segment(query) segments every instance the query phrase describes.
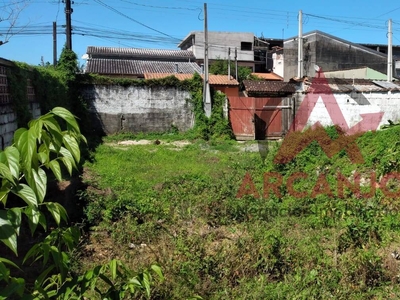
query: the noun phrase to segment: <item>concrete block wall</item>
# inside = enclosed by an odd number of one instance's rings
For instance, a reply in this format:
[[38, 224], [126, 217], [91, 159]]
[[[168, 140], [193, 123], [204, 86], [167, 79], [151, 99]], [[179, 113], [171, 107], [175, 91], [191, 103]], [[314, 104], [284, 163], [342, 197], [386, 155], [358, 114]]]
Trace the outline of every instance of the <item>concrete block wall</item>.
[[18, 128], [17, 121], [17, 116], [13, 109], [11, 105], [1, 105], [0, 108], [0, 143], [1, 149], [3, 149], [8, 146], [11, 145], [14, 133], [17, 129]]
[[[13, 105], [0, 105], [0, 144], [1, 150], [8, 146], [12, 144], [12, 140], [15, 132], [18, 128], [17, 115], [12, 106]], [[40, 104], [32, 101], [29, 105], [29, 109], [31, 113], [33, 118], [37, 118], [41, 115]]]
[[29, 105], [29, 109], [32, 115], [32, 118], [35, 119], [41, 116], [42, 112], [41, 114], [41, 108], [39, 103], [35, 102], [31, 102]]
[[125, 87], [113, 85], [88, 85], [83, 92], [85, 98], [88, 102], [89, 106], [89, 110], [93, 118], [93, 122], [106, 134], [110, 134], [124, 131], [129, 132], [164, 132], [169, 130], [173, 127], [177, 128], [181, 131], [185, 131], [193, 127], [194, 123], [194, 117], [191, 104], [187, 101], [190, 97], [190, 93], [173, 87], [134, 87], [136, 86]]

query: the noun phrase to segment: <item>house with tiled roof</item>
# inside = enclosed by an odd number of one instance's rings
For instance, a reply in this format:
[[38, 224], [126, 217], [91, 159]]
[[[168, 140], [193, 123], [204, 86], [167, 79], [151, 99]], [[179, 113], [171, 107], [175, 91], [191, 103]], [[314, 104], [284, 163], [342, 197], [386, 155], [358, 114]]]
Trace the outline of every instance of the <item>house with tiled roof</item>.
[[283, 81], [283, 77], [273, 72], [269, 73], [251, 73], [251, 75], [263, 80], [279, 81]]
[[258, 81], [250, 80], [244, 80], [242, 84], [243, 86], [243, 92], [245, 96], [250, 97], [275, 97], [286, 96], [291, 95], [296, 92], [296, 88], [295, 84], [287, 82], [279, 81], [262, 80]]
[[144, 73], [179, 73], [188, 74], [201, 73], [201, 68], [195, 61], [194, 55], [192, 51], [184, 50], [147, 49], [133, 48], [101, 47], [89, 46], [87, 49], [87, 63], [85, 69], [85, 73], [93, 73], [115, 77], [144, 78]]
[[149, 60], [166, 61], [172, 61], [176, 62], [179, 61], [186, 62], [195, 61], [195, 57], [192, 51], [184, 50], [153, 49], [133, 48], [106, 47], [93, 46], [89, 46], [87, 49], [87, 55], [91, 58], [119, 59]]

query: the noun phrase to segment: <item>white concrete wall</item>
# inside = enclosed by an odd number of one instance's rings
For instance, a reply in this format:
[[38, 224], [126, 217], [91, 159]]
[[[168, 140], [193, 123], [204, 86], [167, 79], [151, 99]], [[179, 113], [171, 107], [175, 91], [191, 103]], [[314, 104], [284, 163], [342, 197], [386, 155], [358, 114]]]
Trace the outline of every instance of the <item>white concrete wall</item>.
[[140, 132], [160, 132], [170, 130], [173, 125], [181, 131], [185, 131], [193, 127], [194, 121], [194, 116], [192, 112], [192, 107], [188, 100], [190, 97], [190, 93], [176, 88], [156, 87], [129, 87], [97, 85], [95, 86], [88, 86], [85, 90], [84, 94], [89, 103], [89, 109], [92, 114], [97, 117], [105, 133], [113, 133], [121, 131]]
[[283, 54], [272, 53], [273, 65], [273, 72], [278, 75], [282, 77], [284, 77], [284, 58]]
[[[350, 128], [362, 120], [360, 114], [384, 112], [383, 117], [377, 129], [381, 126], [385, 124], [390, 120], [396, 123], [400, 121], [400, 109], [399, 105], [400, 101], [400, 93], [392, 93], [390, 92], [386, 93], [373, 92], [361, 94], [359, 93], [345, 94], [333, 94], [337, 102], [349, 128]], [[312, 111], [306, 126], [311, 126], [317, 122], [319, 122], [324, 126], [334, 125], [324, 103], [320, 97], [316, 105]], [[297, 109], [300, 106], [306, 95], [299, 93], [297, 95]], [[369, 104], [365, 103], [365, 98], [368, 100]]]

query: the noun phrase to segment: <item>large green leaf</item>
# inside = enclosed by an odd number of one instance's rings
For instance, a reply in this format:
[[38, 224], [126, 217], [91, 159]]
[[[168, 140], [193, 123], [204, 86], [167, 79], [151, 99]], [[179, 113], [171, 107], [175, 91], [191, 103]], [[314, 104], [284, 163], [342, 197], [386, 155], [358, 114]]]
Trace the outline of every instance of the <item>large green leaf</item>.
[[36, 140], [34, 136], [28, 131], [24, 131], [21, 135], [16, 145], [19, 151], [22, 158], [22, 161], [25, 169], [28, 169], [32, 167], [32, 162], [34, 159], [36, 155]]
[[17, 148], [13, 146], [10, 146], [5, 148], [4, 153], [7, 160], [8, 165], [11, 172], [14, 178], [19, 179], [20, 173], [20, 154]]
[[35, 231], [39, 222], [41, 213], [40, 212], [37, 208], [38, 207], [32, 207], [30, 206], [26, 208], [24, 212], [27, 217], [29, 226], [32, 234], [32, 236]]
[[37, 156], [40, 163], [45, 165], [46, 164], [48, 163], [49, 159], [49, 152], [48, 152], [46, 148], [45, 151], [42, 151], [44, 150], [42, 149], [47, 147], [42, 147], [43, 146], [45, 145], [43, 143], [41, 146], [41, 150], [40, 148]]
[[62, 160], [68, 171], [71, 176], [72, 173], [72, 168], [76, 168], [75, 160], [70, 152], [70, 151], [63, 147], [61, 147], [60, 152], [63, 155]]
[[13, 208], [12, 208], [7, 211], [7, 216], [11, 223], [17, 235], [19, 235], [21, 224], [22, 223], [21, 208], [17, 207]]
[[65, 147], [61, 147], [60, 152], [60, 154], [64, 157], [68, 157], [71, 161], [71, 163], [75, 166], [76, 166], [74, 158], [70, 151], [66, 148]]
[[10, 220], [8, 219], [8, 215], [6, 210], [0, 210], [0, 240], [17, 255], [18, 255], [17, 250], [17, 235], [15, 231], [14, 227]]
[[52, 215], [58, 226], [60, 223], [61, 219], [63, 219], [65, 221], [67, 221], [67, 213], [64, 207], [58, 203], [54, 202], [45, 202], [45, 204], [48, 210]]
[[72, 171], [73, 167], [71, 161], [71, 159], [69, 158], [64, 157], [60, 160], [63, 162], [69, 173], [69, 175], [72, 175]]
[[75, 118], [67, 109], [60, 107], [55, 107], [50, 111], [59, 117], [63, 119], [78, 133], [80, 133], [80, 130]]
[[68, 134], [64, 134], [63, 138], [65, 147], [66, 147], [73, 156], [76, 162], [79, 163], [80, 159], [80, 149], [77, 140], [73, 136]]
[[25, 128], [20, 128], [18, 129], [14, 132], [13, 143], [18, 144], [20, 139], [21, 139], [22, 134], [28, 130]]
[[42, 152], [46, 151], [49, 156], [50, 150], [50, 145], [52, 142], [51, 137], [49, 132], [45, 130], [43, 130], [42, 135], [42, 142], [40, 146], [38, 148], [42, 150], [39, 150], [39, 152], [43, 151]]
[[28, 123], [30, 135], [31, 133], [35, 138], [40, 140], [41, 138], [43, 123], [42, 119], [39, 118], [39, 119], [32, 120]]
[[57, 159], [53, 160], [48, 163], [48, 166], [52, 171], [58, 181], [61, 181], [62, 179], [62, 175], [60, 165]]
[[39, 203], [42, 203], [46, 194], [47, 186], [47, 177], [45, 171], [40, 168], [38, 168], [38, 171], [32, 169], [32, 171], [34, 179], [34, 186], [35, 186], [34, 190], [38, 199]]
[[5, 179], [3, 179], [2, 182], [2, 184], [0, 188], [0, 202], [2, 202], [5, 207], [7, 200], [9, 192], [10, 194], [11, 188], [11, 183]]
[[11, 191], [13, 193], [21, 198], [30, 206], [37, 207], [38, 205], [37, 197], [36, 197], [35, 193], [32, 189], [32, 188], [25, 184], [18, 184], [18, 185], [12, 188]]
[[43, 125], [48, 129], [52, 129], [54, 131], [62, 132], [58, 122], [54, 119], [54, 117], [52, 113], [49, 113], [41, 117], [42, 121], [43, 121]]
[[50, 149], [52, 149], [51, 145], [53, 145], [53, 151], [57, 153], [59, 152], [61, 147], [63, 143], [63, 136], [61, 132], [62, 131], [56, 131], [52, 129], [49, 129], [49, 131], [51, 135], [51, 140]]
[[20, 269], [15, 263], [5, 258], [1, 257], [0, 258], [0, 262], [10, 265], [17, 269]]
[[10, 170], [5, 164], [1, 163], [0, 164], [0, 177], [7, 179], [10, 183], [16, 184], [16, 180], [12, 175]]

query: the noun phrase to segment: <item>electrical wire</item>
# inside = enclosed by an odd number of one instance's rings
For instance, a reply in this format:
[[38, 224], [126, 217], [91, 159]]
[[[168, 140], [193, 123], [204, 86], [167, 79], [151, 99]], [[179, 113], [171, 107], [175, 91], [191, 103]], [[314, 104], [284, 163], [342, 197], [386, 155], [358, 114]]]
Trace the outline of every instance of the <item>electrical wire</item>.
[[[136, 20], [121, 12], [109, 5], [105, 3], [100, 0], [93, 0], [97, 3], [118, 14], [146, 28], [161, 34], [167, 36], [171, 38], [175, 38], [170, 35], [158, 30], [147, 25], [141, 22]], [[178, 40], [177, 38], [174, 39]]]

